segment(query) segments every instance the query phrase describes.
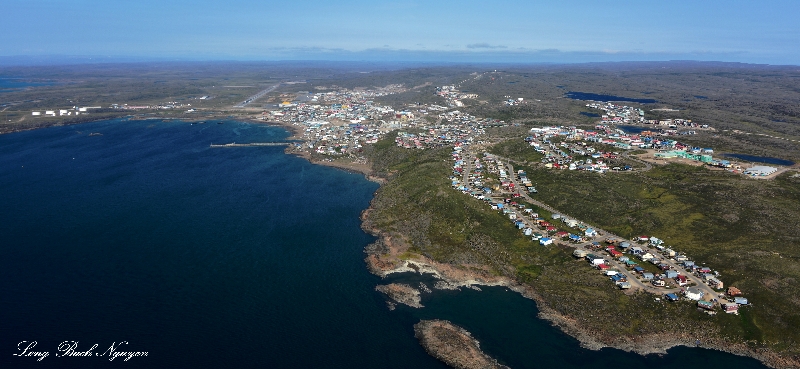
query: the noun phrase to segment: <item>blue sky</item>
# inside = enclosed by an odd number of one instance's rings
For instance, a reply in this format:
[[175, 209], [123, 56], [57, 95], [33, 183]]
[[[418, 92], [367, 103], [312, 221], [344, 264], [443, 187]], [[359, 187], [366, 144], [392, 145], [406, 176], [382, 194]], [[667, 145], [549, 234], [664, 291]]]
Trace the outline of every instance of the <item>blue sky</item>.
[[168, 58], [202, 60], [270, 60], [303, 59], [358, 60], [383, 59], [440, 59], [454, 61], [513, 61], [552, 62], [690, 59], [800, 65], [800, 0], [652, 1], [648, 0], [458, 1], [388, 1], [372, 0], [306, 1], [234, 0], [225, 1], [143, 0], [131, 1], [103, 0], [4, 0], [0, 25], [0, 56], [40, 55], [65, 55]]

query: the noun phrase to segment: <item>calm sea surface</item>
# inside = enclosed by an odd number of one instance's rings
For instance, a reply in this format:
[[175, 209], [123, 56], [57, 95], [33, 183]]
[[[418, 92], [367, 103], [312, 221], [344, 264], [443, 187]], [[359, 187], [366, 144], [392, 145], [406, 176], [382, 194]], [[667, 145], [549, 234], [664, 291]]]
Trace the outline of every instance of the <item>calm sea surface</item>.
[[[387, 309], [384, 297], [373, 288], [383, 281], [365, 271], [363, 248], [374, 239], [359, 229], [359, 218], [378, 186], [359, 175], [311, 164], [302, 159], [283, 154], [282, 147], [210, 148], [209, 143], [278, 141], [288, 137], [283, 129], [230, 121], [191, 125], [183, 122], [113, 120], [66, 127], [57, 127], [0, 136], [0, 292], [0, 368], [223, 368], [446, 368], [426, 354], [413, 336], [413, 324], [424, 318], [448, 319], [470, 330], [488, 353], [514, 368], [594, 368], [600, 363], [617, 366], [704, 368], [721, 365], [739, 368], [764, 368], [754, 360], [697, 348], [679, 348], [664, 356], [644, 357], [615, 350], [589, 351], [580, 348], [577, 342], [536, 317], [536, 304], [502, 288], [424, 293], [422, 310], [399, 306], [394, 312]], [[127, 341], [118, 350], [148, 352], [148, 356], [110, 362], [108, 356], [54, 357], [62, 341], [78, 341], [76, 349], [102, 355], [112, 344]], [[51, 355], [38, 362], [34, 357], [16, 357], [21, 341], [38, 342], [33, 351], [49, 351]], [[432, 285], [430, 277], [397, 274], [387, 280]]]

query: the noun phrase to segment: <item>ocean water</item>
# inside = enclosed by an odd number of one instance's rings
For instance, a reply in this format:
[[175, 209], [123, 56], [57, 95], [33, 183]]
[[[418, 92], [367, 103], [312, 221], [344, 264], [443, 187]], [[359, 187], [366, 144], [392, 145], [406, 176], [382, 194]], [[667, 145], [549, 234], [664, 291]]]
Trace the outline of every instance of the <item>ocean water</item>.
[[[180, 367], [203, 368], [446, 368], [444, 364], [426, 354], [413, 335], [413, 325], [421, 319], [448, 319], [470, 330], [490, 355], [515, 368], [590, 368], [601, 362], [617, 365], [639, 364], [649, 368], [704, 368], [715, 363], [742, 368], [764, 368], [754, 360], [697, 348], [677, 348], [668, 355], [644, 357], [616, 350], [591, 351], [579, 348], [578, 342], [538, 318], [535, 303], [501, 287], [423, 294], [424, 309], [401, 306], [390, 312], [384, 296], [374, 290], [375, 285], [394, 281], [432, 286], [431, 277], [405, 274], [381, 280], [365, 271], [363, 248], [374, 239], [360, 230], [359, 216], [378, 187], [360, 176], [283, 154], [282, 147], [209, 148], [209, 143], [282, 141], [288, 134], [280, 128], [229, 121], [193, 125], [183, 122], [114, 120], [0, 135], [0, 292], [0, 368], [157, 368]], [[109, 362], [108, 347], [126, 341], [118, 350], [148, 352], [147, 356]], [[87, 357], [55, 357], [60, 342], [77, 341], [76, 350], [100, 354]], [[51, 352], [44, 360], [16, 356], [22, 343], [38, 342], [32, 350]]]

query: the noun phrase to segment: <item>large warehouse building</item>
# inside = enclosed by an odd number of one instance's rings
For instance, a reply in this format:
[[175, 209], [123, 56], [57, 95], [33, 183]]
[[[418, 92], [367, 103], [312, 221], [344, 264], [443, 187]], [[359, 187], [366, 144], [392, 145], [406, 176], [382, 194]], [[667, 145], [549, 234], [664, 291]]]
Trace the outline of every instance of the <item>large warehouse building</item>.
[[744, 171], [744, 174], [755, 176], [767, 176], [776, 172], [778, 168], [766, 166], [755, 166], [750, 168], [749, 168]]

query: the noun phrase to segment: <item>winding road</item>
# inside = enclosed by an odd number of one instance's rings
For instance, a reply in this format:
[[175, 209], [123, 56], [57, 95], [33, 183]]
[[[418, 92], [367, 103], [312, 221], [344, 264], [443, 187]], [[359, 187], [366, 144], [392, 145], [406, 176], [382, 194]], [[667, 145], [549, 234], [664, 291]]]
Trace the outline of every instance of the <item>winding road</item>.
[[[620, 262], [604, 251], [587, 250], [592, 242], [600, 242], [610, 239], [626, 240], [626, 239], [601, 228], [582, 222], [588, 226], [596, 230], [600, 236], [585, 242], [573, 245], [574, 248], [580, 248], [596, 254], [602, 254], [607, 263], [611, 265], [622, 274], [624, 274], [633, 289], [641, 289], [651, 293], [659, 295], [681, 291], [683, 288], [675, 288], [671, 289], [656, 287], [639, 279]], [[668, 265], [672, 269], [687, 277], [688, 281], [695, 284], [705, 295], [716, 298], [719, 293], [715, 291], [698, 277], [682, 268], [672, 259], [660, 258], [661, 262]], [[469, 184], [469, 175], [472, 171], [472, 167], [475, 160], [473, 154], [466, 151], [461, 155], [464, 162], [462, 178], [464, 184]], [[532, 198], [529, 194], [520, 191], [520, 196], [530, 203], [556, 214], [560, 214], [569, 218], [576, 219], [542, 202]], [[510, 180], [516, 187], [520, 188], [511, 160], [493, 154], [493, 157], [506, 162], [505, 166], [509, 173]], [[518, 219], [523, 221], [529, 228], [540, 229], [537, 225], [530, 224], [523, 214], [514, 209]], [[658, 251], [645, 246], [640, 246], [644, 251], [655, 255], [659, 255]], [[494, 201], [503, 202], [504, 196], [492, 195], [491, 197]], [[649, 170], [652, 166], [648, 165], [645, 170]]]

